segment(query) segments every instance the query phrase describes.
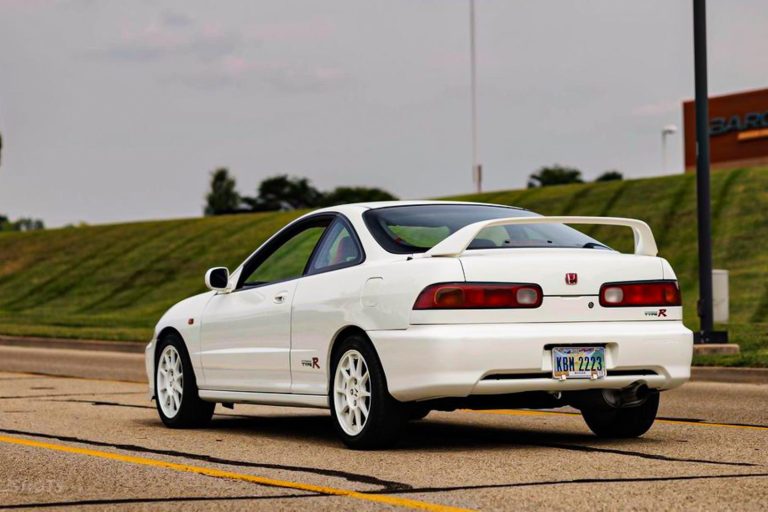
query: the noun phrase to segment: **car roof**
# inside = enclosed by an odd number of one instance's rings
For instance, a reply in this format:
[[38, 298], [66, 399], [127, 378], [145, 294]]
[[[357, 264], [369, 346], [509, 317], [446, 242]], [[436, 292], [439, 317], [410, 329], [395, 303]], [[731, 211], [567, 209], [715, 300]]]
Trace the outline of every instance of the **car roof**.
[[380, 201], [353, 203], [324, 208], [313, 212], [314, 213], [329, 211], [341, 212], [342, 213], [356, 211], [394, 207], [401, 206], [449, 205], [469, 205], [488, 206], [503, 207], [515, 209], [523, 209], [515, 206], [499, 204], [477, 202], [461, 201], [439, 200], [399, 200], [397, 201]]

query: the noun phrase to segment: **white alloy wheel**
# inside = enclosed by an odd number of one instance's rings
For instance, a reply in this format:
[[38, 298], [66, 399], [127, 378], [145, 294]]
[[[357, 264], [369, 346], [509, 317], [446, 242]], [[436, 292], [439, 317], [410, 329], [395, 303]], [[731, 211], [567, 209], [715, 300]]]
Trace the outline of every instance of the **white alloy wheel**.
[[370, 413], [371, 405], [371, 382], [367, 364], [362, 354], [356, 350], [352, 349], [343, 354], [337, 365], [334, 380], [334, 403], [338, 422], [345, 433], [351, 436], [359, 435], [365, 426]]
[[165, 416], [169, 418], [174, 418], [178, 413], [182, 403], [183, 395], [183, 367], [181, 357], [177, 349], [172, 345], [168, 345], [163, 350], [158, 361], [157, 376], [157, 400]]

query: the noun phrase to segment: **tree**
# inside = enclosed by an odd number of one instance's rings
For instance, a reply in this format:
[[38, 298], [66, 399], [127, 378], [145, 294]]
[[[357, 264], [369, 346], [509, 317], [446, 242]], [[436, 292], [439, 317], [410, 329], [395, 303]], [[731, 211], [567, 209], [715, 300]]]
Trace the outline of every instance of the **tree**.
[[243, 198], [243, 202], [250, 206], [253, 211], [287, 210], [309, 208], [320, 206], [325, 196], [312, 185], [310, 181], [306, 178], [291, 177], [287, 175], [278, 175], [263, 180], [259, 186], [257, 198]]
[[31, 231], [40, 230], [44, 229], [44, 225], [43, 221], [39, 219], [27, 218], [20, 218], [14, 223], [17, 231]]
[[563, 184], [578, 183], [584, 183], [579, 169], [557, 165], [540, 168], [536, 173], [532, 173], [529, 177], [528, 188], [532, 188]]
[[236, 188], [236, 182], [234, 178], [229, 176], [229, 171], [225, 168], [220, 168], [211, 173], [210, 191], [206, 197], [206, 206], [203, 213], [207, 216], [238, 212], [241, 200]]
[[0, 214], [0, 231], [32, 231], [45, 229], [44, 223], [41, 219], [27, 218], [20, 218], [15, 221], [11, 221], [7, 216]]
[[358, 187], [345, 187], [341, 186], [325, 194], [323, 205], [328, 206], [333, 206], [341, 204], [360, 202], [384, 201], [393, 200], [399, 199], [390, 193], [380, 188]]
[[623, 174], [616, 170], [610, 170], [605, 172], [599, 176], [594, 180], [597, 182], [603, 182], [610, 181], [623, 180]]

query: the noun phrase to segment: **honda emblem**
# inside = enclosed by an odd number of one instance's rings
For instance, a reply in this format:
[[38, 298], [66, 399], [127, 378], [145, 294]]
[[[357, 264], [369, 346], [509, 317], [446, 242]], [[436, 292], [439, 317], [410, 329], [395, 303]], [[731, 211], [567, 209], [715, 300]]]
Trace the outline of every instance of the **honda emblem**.
[[565, 281], [567, 285], [576, 285], [578, 281], [578, 275], [575, 273], [566, 273], [565, 277]]

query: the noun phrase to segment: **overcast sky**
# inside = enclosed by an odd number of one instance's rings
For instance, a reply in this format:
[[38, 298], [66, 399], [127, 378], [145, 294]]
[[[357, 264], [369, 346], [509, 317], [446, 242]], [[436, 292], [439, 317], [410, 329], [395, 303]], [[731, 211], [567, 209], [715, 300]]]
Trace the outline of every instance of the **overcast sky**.
[[[347, 184], [383, 187], [405, 199], [471, 192], [468, 0], [340, 1], [84, 1], [0, 0], [0, 130], [4, 138], [0, 173], [0, 213], [41, 218], [53, 226], [82, 221], [93, 223], [200, 215], [211, 169], [226, 165], [236, 176], [241, 193], [252, 194], [261, 179], [280, 172], [309, 177], [321, 190]], [[596, 1], [477, 0], [479, 148], [487, 189], [524, 188], [527, 175], [543, 164], [559, 163], [579, 167], [588, 179], [615, 167], [631, 178], [661, 174], [660, 129], [667, 123], [681, 124], [681, 101], [693, 95], [691, 0]], [[764, 0], [709, 0], [710, 90], [713, 94], [768, 86], [768, 3]], [[682, 166], [682, 133], [670, 138], [669, 160], [678, 173]]]

